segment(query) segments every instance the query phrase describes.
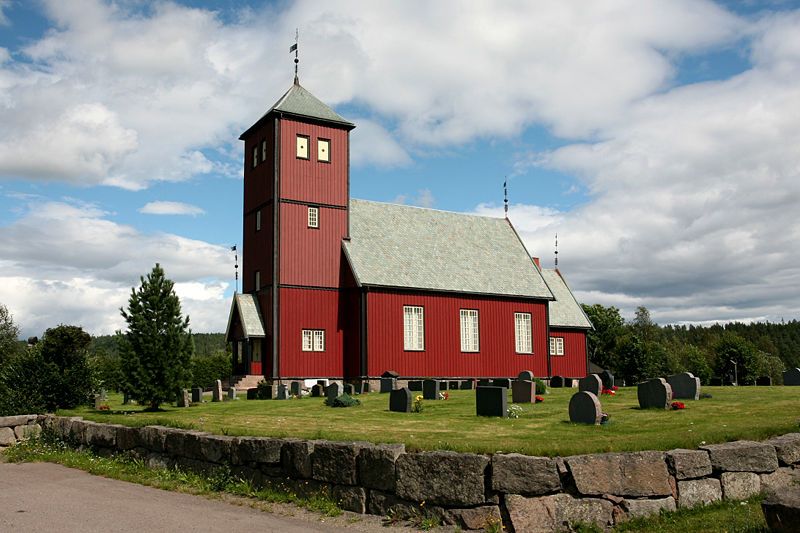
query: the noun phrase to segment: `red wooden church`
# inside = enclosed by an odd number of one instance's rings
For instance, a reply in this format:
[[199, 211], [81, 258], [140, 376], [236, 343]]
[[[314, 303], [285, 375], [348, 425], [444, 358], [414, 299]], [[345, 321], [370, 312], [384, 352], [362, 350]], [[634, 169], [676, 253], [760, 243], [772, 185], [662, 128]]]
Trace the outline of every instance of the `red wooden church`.
[[226, 334], [233, 347], [234, 375], [261, 375], [268, 379], [333, 378], [376, 378], [389, 369], [405, 377], [510, 377], [529, 369], [537, 376], [584, 377], [587, 372], [586, 332], [591, 326], [559, 273], [541, 270], [533, 261], [509, 220], [352, 199], [349, 194], [349, 135], [354, 126], [308, 92], [296, 82], [262, 117], [239, 137], [245, 142], [242, 293], [234, 295]]

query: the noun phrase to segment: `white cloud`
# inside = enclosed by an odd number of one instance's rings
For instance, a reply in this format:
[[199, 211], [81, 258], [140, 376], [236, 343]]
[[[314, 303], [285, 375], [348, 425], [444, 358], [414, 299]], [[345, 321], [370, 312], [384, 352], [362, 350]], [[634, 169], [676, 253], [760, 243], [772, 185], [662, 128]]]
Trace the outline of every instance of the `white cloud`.
[[138, 210], [140, 213], [156, 215], [188, 215], [195, 216], [205, 214], [204, 210], [197, 206], [181, 202], [165, 201], [154, 201], [146, 204]]
[[224, 331], [228, 303], [223, 294], [233, 271], [227, 247], [167, 234], [148, 235], [110, 220], [107, 213], [92, 205], [61, 202], [35, 202], [28, 206], [29, 211], [9, 226], [0, 228], [0, 301], [8, 305], [26, 335], [39, 335], [45, 329], [59, 323], [81, 324], [92, 333], [110, 333], [123, 326], [117, 309], [126, 304], [131, 287], [138, 286], [140, 276], [147, 274], [158, 261], [169, 278], [176, 282], [176, 291], [182, 298], [184, 312], [190, 314], [194, 331]]
[[10, 0], [0, 0], [0, 26], [8, 26], [9, 22], [4, 12], [10, 5]]
[[355, 166], [364, 166], [391, 167], [407, 165], [411, 163], [411, 158], [405, 150], [392, 135], [378, 123], [367, 119], [353, 119], [357, 126], [351, 135], [352, 146], [351, 151], [351, 163]]

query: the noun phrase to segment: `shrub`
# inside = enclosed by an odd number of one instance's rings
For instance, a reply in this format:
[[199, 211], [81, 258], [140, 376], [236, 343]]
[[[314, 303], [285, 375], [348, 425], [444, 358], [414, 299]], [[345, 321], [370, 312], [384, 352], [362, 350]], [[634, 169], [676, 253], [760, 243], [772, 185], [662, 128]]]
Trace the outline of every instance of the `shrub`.
[[232, 369], [231, 357], [223, 353], [218, 353], [214, 355], [193, 357], [191, 361], [192, 375], [192, 386], [204, 388], [212, 387], [217, 379], [222, 380], [227, 378], [231, 375]]
[[334, 407], [348, 407], [357, 406], [361, 403], [358, 399], [354, 398], [348, 394], [345, 393], [333, 399], [326, 399], [324, 404]]
[[21, 414], [41, 414], [47, 411], [44, 396], [42, 392], [44, 388], [44, 377], [41, 370], [45, 365], [38, 347], [34, 347], [30, 349], [12, 356], [0, 369], [0, 416], [5, 416]]
[[547, 393], [546, 392], [546, 384], [542, 380], [538, 378], [534, 378], [535, 386], [535, 393], [539, 395]]
[[40, 343], [36, 345], [41, 354], [43, 365], [39, 370], [43, 379], [41, 392], [44, 398], [46, 408], [51, 411], [60, 408], [73, 408], [79, 405], [89, 403], [96, 386], [94, 375], [88, 361], [87, 355], [91, 337], [80, 326], [61, 325], [46, 330]]
[[262, 380], [257, 385], [257, 398], [261, 400], [271, 399], [271, 387], [266, 381]]

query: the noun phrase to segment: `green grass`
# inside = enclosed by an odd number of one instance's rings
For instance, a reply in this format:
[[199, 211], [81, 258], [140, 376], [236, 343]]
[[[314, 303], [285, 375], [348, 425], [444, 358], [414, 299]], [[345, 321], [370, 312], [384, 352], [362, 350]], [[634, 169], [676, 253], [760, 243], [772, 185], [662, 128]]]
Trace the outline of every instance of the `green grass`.
[[613, 451], [658, 450], [695, 447], [701, 444], [743, 439], [759, 440], [797, 430], [800, 422], [800, 387], [705, 387], [702, 391], [711, 393], [713, 398], [684, 402], [687, 409], [679, 411], [639, 410], [635, 388], [621, 388], [615, 397], [602, 396], [602, 409], [610, 415], [610, 423], [602, 426], [572, 425], [568, 420], [568, 405], [573, 389], [552, 389], [543, 403], [523, 406], [523, 414], [517, 419], [476, 417], [474, 391], [451, 391], [449, 401], [425, 401], [424, 412], [408, 414], [388, 412], [388, 394], [373, 393], [359, 396], [362, 406], [335, 409], [325, 406], [322, 398], [307, 398], [284, 401], [237, 400], [197, 405], [183, 409], [167, 406], [160, 412], [145, 412], [135, 406], [121, 406], [121, 396], [110, 395], [110, 412], [97, 411], [90, 407], [58, 412], [63, 415], [78, 415], [90, 420], [137, 426], [157, 424], [196, 429], [221, 434], [405, 443], [409, 450], [444, 449], [479, 453], [512, 452], [550, 456]]
[[208, 496], [224, 494], [246, 498], [257, 508], [259, 503], [292, 503], [327, 516], [338, 516], [343, 512], [327, 494], [321, 493], [302, 497], [283, 487], [266, 487], [257, 489], [250, 483], [232, 475], [230, 469], [223, 467], [205, 476], [178, 468], [150, 468], [142, 461], [123, 454], [117, 454], [110, 457], [101, 457], [88, 450], [75, 450], [59, 440], [44, 437], [20, 443], [3, 451], [5, 459], [11, 462], [50, 462], [85, 471], [91, 474], [135, 483], [172, 491]]
[[691, 532], [718, 533], [765, 533], [769, 531], [762, 512], [759, 498], [754, 498], [745, 502], [722, 502], [704, 507], [662, 514], [654, 517], [638, 519], [617, 526], [614, 531], [624, 532], [679, 533]]

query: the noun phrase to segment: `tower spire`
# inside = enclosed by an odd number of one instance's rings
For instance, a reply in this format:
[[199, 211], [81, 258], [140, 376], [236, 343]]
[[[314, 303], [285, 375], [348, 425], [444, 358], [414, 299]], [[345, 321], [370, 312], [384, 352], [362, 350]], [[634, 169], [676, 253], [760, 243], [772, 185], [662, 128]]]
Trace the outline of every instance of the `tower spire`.
[[554, 255], [555, 259], [554, 260], [556, 270], [558, 267], [558, 236], [556, 233], [555, 238], [555, 248]]
[[503, 186], [504, 190], [504, 208], [505, 218], [508, 219], [508, 203], [509, 203], [508, 199], [507, 178], [508, 177], [505, 177]]
[[289, 52], [294, 52], [295, 54], [294, 63], [295, 65], [294, 70], [295, 68], [294, 84], [299, 86], [298, 68], [299, 60], [298, 53], [299, 33], [299, 29], [296, 29], [295, 43], [291, 46]]

